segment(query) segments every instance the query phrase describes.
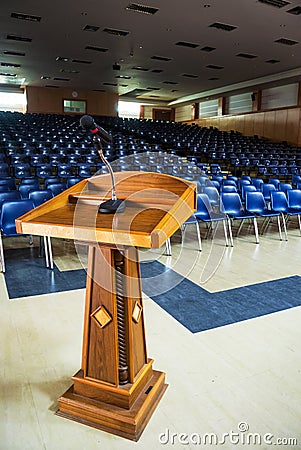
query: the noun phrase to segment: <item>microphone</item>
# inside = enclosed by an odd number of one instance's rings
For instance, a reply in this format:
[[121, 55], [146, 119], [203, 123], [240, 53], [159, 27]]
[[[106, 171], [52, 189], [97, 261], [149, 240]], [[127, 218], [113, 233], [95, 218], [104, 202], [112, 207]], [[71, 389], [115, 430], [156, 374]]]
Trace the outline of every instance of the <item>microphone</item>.
[[112, 142], [112, 138], [111, 134], [95, 123], [94, 119], [90, 116], [89, 115], [85, 115], [81, 117], [80, 121], [80, 125], [84, 130], [92, 132], [95, 136], [96, 133], [104, 143], [107, 144]]
[[98, 210], [99, 213], [108, 214], [122, 213], [125, 209], [125, 205], [124, 201], [118, 199], [116, 195], [116, 188], [114, 174], [113, 170], [110, 164], [103, 154], [103, 144], [107, 144], [112, 142], [112, 137], [110, 133], [109, 133], [101, 127], [97, 125], [92, 117], [88, 115], [83, 115], [80, 120], [80, 125], [84, 130], [89, 131], [93, 134], [93, 141], [101, 159], [106, 166], [109, 172], [111, 177], [112, 191], [112, 198], [100, 204]]

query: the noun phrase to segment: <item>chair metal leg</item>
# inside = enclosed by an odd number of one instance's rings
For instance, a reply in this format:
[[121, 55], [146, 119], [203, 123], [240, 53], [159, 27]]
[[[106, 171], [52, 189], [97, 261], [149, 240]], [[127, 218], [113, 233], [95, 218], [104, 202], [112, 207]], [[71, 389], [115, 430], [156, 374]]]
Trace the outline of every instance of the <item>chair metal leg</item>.
[[280, 220], [280, 216], [277, 216], [278, 227], [279, 233], [279, 237], [282, 242], [283, 238], [282, 240], [282, 234]]
[[46, 236], [43, 236], [44, 247], [45, 259], [45, 263], [47, 268], [49, 268], [49, 262], [48, 245]]
[[301, 236], [301, 224], [300, 215], [299, 214], [297, 215], [299, 224], [300, 234]]
[[54, 265], [53, 267], [53, 256], [52, 252], [51, 237], [49, 236], [47, 236], [48, 246], [49, 259], [49, 263], [50, 269], [53, 269]]
[[233, 247], [233, 238], [232, 231], [231, 220], [232, 219], [228, 218], [228, 224], [229, 234], [231, 246]]
[[241, 230], [245, 219], [242, 219], [238, 228], [236, 236], [238, 236]]
[[171, 238], [168, 238], [165, 243], [166, 251], [166, 256], [172, 256], [171, 244], [170, 239]]
[[4, 255], [3, 244], [1, 230], [0, 233], [0, 260], [3, 274], [4, 272], [5, 274], [5, 264]]
[[224, 232], [225, 240], [227, 248], [229, 245], [227, 232], [226, 225], [226, 221], [224, 220], [222, 220]]
[[259, 244], [259, 238], [258, 229], [257, 220], [255, 216], [253, 220], [254, 224], [254, 228], [255, 234], [256, 244]]
[[200, 233], [199, 223], [197, 222], [196, 222], [196, 227], [198, 239], [199, 247], [199, 251], [202, 251], [201, 234]]
[[259, 234], [263, 235], [267, 228], [270, 222], [271, 218], [270, 217], [266, 217], [268, 218], [265, 218], [263, 222], [260, 231], [259, 229]]
[[285, 236], [285, 240], [288, 241], [287, 229], [286, 224], [285, 217], [283, 213], [281, 213], [283, 225]]

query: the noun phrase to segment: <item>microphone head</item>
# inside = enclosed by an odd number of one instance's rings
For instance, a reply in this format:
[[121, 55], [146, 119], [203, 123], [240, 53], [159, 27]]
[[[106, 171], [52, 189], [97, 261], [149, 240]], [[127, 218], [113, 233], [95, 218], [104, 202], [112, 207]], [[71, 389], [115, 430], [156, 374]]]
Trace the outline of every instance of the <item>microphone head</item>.
[[80, 126], [84, 129], [88, 131], [89, 130], [96, 128], [96, 125], [93, 118], [92, 117], [88, 115], [85, 115], [81, 117], [80, 122]]

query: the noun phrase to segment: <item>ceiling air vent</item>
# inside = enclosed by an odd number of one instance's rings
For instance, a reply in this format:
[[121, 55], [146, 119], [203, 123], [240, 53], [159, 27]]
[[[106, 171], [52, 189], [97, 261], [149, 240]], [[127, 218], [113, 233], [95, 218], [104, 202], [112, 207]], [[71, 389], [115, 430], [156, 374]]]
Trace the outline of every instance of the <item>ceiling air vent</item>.
[[115, 77], [115, 78], [124, 79], [131, 79], [131, 76], [123, 75], [118, 75], [116, 76]]
[[68, 62], [69, 60], [69, 58], [65, 57], [58, 56], [57, 58], [56, 56], [56, 61]]
[[67, 69], [61, 69], [60, 72], [62, 73], [75, 74], [79, 74], [79, 71], [75, 70]]
[[247, 59], [252, 59], [257, 58], [257, 55], [250, 54], [244, 53], [240, 53], [235, 56]]
[[107, 92], [103, 89], [93, 89], [93, 91], [100, 92]]
[[53, 85], [45, 85], [45, 87], [50, 88], [59, 88], [59, 86]]
[[29, 21], [34, 22], [39, 22], [41, 21], [41, 17], [40, 16], [36, 16], [27, 14], [17, 13], [11, 13], [11, 17], [16, 19]]
[[183, 75], [182, 73], [182, 76], [190, 78], [198, 78], [198, 76], [197, 75], [184, 73]]
[[129, 33], [129, 31], [117, 30], [118, 29], [105, 28], [103, 31], [107, 33], [112, 35], [121, 36], [123, 37], [128, 35]]
[[2, 61], [1, 66], [6, 67], [11, 67], [16, 68], [21, 67], [20, 64], [9, 63], [7, 62], [3, 62]]
[[6, 73], [0, 73], [0, 76], [7, 77], [16, 77], [16, 74]]
[[155, 56], [157, 55], [153, 56], [152, 55], [151, 59], [162, 61], [167, 61], [165, 62], [170, 61], [172, 60], [172, 58], [160, 56]]
[[210, 27], [226, 31], [232, 31], [238, 27], [231, 25], [218, 22], [215, 22], [208, 26]]
[[58, 81], [71, 81], [69, 80], [71, 79], [67, 78], [54, 77], [53, 80]]
[[21, 52], [13, 51], [4, 50], [3, 52], [5, 55], [14, 56], [25, 56], [25, 53]]
[[161, 73], [164, 71], [161, 69], [154, 69], [153, 68], [152, 73]]
[[87, 25], [82, 29], [85, 31], [95, 32], [99, 30], [100, 27], [91, 25]]
[[200, 45], [198, 44], [182, 41], [180, 41], [175, 44], [175, 45], [180, 46], [191, 48], [196, 48]]
[[225, 69], [223, 68], [225, 67], [216, 65], [210, 64], [206, 66], [208, 68], [218, 70]]
[[165, 81], [162, 83], [166, 84], [173, 85], [179, 84], [177, 82], [169, 81]]
[[87, 60], [83, 60], [73, 59], [72, 61], [73, 63], [86, 64], [91, 64], [92, 62]]
[[10, 40], [18, 41], [23, 42], [31, 42], [32, 40], [32, 38], [25, 37], [23, 36], [11, 35], [7, 35], [7, 39]]
[[271, 60], [267, 60], [266, 63], [275, 64], [281, 62], [279, 60], [273, 59], [269, 59]]
[[136, 66], [131, 68], [134, 70], [143, 71], [148, 71], [149, 69], [141, 67], [142, 66]]
[[104, 81], [103, 85], [113, 86], [117, 86], [117, 83], [105, 82]]
[[154, 87], [148, 87], [145, 89], [152, 91], [156, 90], [160, 90], [162, 88]]
[[85, 49], [87, 50], [91, 50], [99, 52], [107, 52], [108, 50], [109, 49], [100, 47], [92, 46], [86, 46]]
[[212, 77], [207, 80], [212, 81], [219, 80], [219, 78], [217, 77]]
[[301, 6], [298, 6], [296, 7], [286, 11], [288, 13], [295, 15], [300, 15], [301, 13]]
[[267, 4], [267, 5], [279, 8], [281, 8], [291, 3], [289, 1], [281, 0], [258, 0], [259, 2], [260, 3]]
[[206, 46], [202, 48], [199, 50], [207, 52], [211, 52], [217, 49], [214, 47], [208, 46]]
[[275, 43], [279, 43], [285, 45], [291, 46], [300, 43], [297, 41], [292, 40], [285, 38], [281, 38], [279, 39], [274, 41]]
[[125, 8], [127, 10], [145, 14], [150, 15], [154, 15], [159, 9], [157, 8], [139, 4], [131, 3]]

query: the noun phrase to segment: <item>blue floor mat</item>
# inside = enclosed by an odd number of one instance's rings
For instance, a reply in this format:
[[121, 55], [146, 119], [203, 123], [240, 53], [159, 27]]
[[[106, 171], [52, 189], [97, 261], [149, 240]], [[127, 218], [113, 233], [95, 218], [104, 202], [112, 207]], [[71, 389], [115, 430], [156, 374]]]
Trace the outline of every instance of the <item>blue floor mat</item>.
[[[143, 291], [179, 322], [193, 333], [215, 328], [261, 316], [301, 305], [301, 277], [295, 276], [214, 293], [210, 293], [188, 279], [184, 279], [175, 272], [157, 261], [141, 264], [141, 273], [143, 280]], [[6, 266], [5, 278], [8, 292], [10, 299], [56, 292], [85, 288], [86, 280], [86, 273], [85, 269], [60, 272], [55, 265], [54, 271], [45, 269], [45, 259], [38, 256], [38, 247], [29, 248], [5, 250]], [[160, 275], [161, 288], [166, 282], [166, 286], [174, 285], [173, 289], [167, 290], [162, 294], [154, 296], [152, 277]]]

